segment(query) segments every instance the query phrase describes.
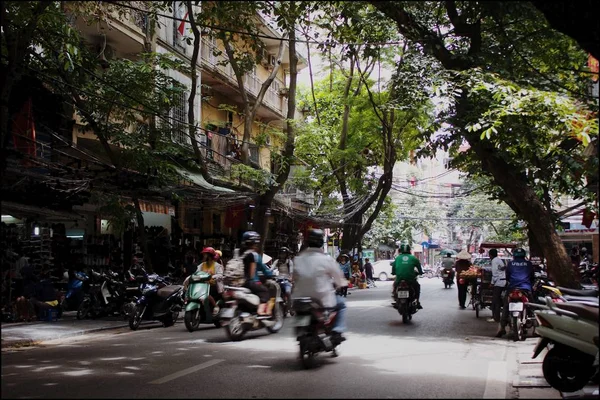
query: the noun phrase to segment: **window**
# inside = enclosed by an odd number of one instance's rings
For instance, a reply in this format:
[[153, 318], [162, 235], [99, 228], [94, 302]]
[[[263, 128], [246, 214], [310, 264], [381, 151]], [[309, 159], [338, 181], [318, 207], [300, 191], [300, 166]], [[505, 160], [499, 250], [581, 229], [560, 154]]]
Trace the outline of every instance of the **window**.
[[255, 144], [249, 144], [249, 157], [251, 161], [257, 164], [259, 164], [259, 147]]
[[203, 214], [201, 208], [188, 208], [185, 212], [185, 225], [187, 229], [201, 230], [203, 223]]
[[213, 233], [217, 233], [215, 234], [221, 233], [221, 215], [219, 214], [212, 214], [213, 226]]
[[172, 125], [173, 131], [172, 136], [172, 140], [180, 144], [188, 144], [190, 143], [187, 126], [187, 106], [188, 95], [187, 91], [183, 91], [178, 94], [174, 105], [171, 109], [170, 114], [171, 119], [170, 122]]

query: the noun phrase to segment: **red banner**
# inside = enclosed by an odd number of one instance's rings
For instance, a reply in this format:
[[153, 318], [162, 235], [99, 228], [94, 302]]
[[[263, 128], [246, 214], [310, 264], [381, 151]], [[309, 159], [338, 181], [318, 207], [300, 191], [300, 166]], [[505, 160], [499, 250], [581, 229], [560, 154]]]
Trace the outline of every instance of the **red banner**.
[[[13, 140], [14, 146], [16, 150], [35, 157], [36, 155], [36, 134], [32, 111], [32, 101], [30, 97], [23, 105], [20, 111], [16, 116], [12, 124]], [[22, 165], [29, 165], [28, 161], [24, 160]]]
[[582, 224], [585, 226], [589, 229], [591, 226], [593, 222], [594, 218], [596, 214], [587, 208], [583, 211]]

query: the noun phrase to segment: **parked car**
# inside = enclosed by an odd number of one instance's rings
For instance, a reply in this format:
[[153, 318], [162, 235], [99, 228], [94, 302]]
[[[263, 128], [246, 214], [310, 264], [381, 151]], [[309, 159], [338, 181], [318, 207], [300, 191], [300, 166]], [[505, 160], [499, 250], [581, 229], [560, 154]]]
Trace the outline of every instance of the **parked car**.
[[385, 281], [393, 277], [392, 272], [392, 268], [391, 263], [395, 260], [391, 259], [385, 260], [379, 260], [373, 263], [373, 270], [374, 268], [373, 276], [375, 279], [379, 279], [381, 281]]

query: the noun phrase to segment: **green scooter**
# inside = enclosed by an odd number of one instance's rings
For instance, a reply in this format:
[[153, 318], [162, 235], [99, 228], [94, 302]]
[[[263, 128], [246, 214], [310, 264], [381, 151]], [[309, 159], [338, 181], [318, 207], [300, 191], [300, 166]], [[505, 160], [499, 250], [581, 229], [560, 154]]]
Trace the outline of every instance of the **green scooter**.
[[[200, 324], [214, 324], [218, 329], [221, 325], [218, 316], [213, 316], [212, 312], [213, 308], [210, 304], [209, 298], [210, 292], [210, 281], [213, 276], [206, 272], [202, 271], [198, 271], [190, 276], [189, 283], [186, 293], [184, 321], [185, 325], [189, 332], [197, 330]], [[220, 306], [220, 301], [216, 304]]]

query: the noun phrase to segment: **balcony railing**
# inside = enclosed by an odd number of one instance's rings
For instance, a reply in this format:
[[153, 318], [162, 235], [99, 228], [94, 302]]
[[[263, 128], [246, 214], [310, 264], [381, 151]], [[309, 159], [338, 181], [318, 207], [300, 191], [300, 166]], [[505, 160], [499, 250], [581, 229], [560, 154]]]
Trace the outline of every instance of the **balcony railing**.
[[[223, 54], [214, 55], [218, 49], [216, 45], [203, 38], [200, 53], [202, 61], [209, 67], [225, 76], [233, 83], [237, 85], [237, 79], [227, 57]], [[282, 114], [287, 113], [287, 98], [283, 98], [279, 94], [277, 89], [272, 86], [276, 86], [281, 88], [285, 86], [282, 81], [276, 79], [268, 89], [263, 100], [265, 104]], [[244, 77], [244, 81], [247, 91], [253, 95], [257, 96], [263, 83], [254, 73], [246, 73]]]

